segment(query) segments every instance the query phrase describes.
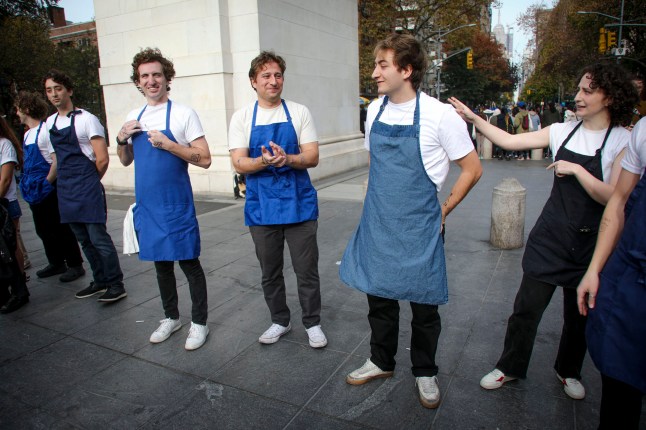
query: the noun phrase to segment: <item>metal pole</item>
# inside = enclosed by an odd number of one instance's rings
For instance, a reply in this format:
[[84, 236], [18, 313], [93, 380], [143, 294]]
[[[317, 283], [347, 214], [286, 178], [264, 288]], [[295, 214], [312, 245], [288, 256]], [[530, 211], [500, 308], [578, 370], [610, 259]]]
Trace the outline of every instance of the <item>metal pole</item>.
[[[621, 3], [621, 9], [619, 21], [620, 21], [619, 25], [618, 40], [618, 49], [623, 49], [622, 42], [622, 31], [623, 25], [624, 5], [624, 0], [622, 0]], [[617, 58], [617, 63], [619, 63], [622, 56], [618, 55]]]

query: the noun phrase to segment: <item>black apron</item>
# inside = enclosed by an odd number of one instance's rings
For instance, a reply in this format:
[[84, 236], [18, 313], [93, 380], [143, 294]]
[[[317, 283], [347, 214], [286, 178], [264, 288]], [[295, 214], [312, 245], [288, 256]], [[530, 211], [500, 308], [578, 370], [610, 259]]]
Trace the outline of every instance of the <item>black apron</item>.
[[[573, 288], [577, 287], [589, 264], [595, 247], [599, 224], [605, 207], [591, 198], [573, 174], [560, 177], [554, 175], [553, 187], [549, 198], [536, 224], [530, 233], [523, 258], [522, 265], [525, 274], [534, 279], [554, 285]], [[593, 156], [578, 154], [566, 148], [567, 143], [578, 130], [582, 123], [579, 123], [568, 136], [557, 152], [555, 161], [563, 160], [581, 165], [596, 178], [603, 181], [601, 156], [612, 127], [609, 127], [602, 144]]]

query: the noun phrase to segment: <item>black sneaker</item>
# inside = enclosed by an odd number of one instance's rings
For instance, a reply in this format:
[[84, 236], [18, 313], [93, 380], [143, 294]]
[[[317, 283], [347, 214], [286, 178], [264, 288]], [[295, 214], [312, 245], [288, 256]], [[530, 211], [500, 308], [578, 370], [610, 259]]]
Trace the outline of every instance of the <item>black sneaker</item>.
[[37, 278], [45, 278], [65, 273], [67, 269], [65, 263], [57, 265], [49, 264], [44, 268], [36, 272]]
[[119, 300], [127, 296], [127, 294], [124, 287], [120, 286], [110, 286], [107, 290], [98, 300], [100, 302], [114, 302]]
[[29, 302], [29, 297], [27, 296], [20, 297], [16, 296], [11, 296], [5, 305], [0, 308], [0, 313], [7, 314], [16, 311]]
[[76, 293], [75, 297], [80, 299], [90, 297], [96, 294], [100, 293], [104, 293], [107, 289], [107, 287], [103, 286], [96, 285], [94, 282], [91, 282], [89, 286], [82, 290]]
[[62, 282], [71, 282], [79, 278], [85, 274], [86, 273], [82, 266], [76, 266], [74, 267], [69, 267], [66, 272], [59, 277], [59, 281]]

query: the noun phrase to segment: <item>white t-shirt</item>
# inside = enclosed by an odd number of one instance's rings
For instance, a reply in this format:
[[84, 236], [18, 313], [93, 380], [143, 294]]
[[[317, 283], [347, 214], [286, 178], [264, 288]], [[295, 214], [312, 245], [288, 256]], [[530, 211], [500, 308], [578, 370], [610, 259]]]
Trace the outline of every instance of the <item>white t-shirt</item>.
[[[613, 162], [621, 151], [627, 147], [630, 137], [630, 133], [624, 127], [614, 127], [609, 136], [603, 151], [601, 160], [603, 177], [604, 183], [609, 183]], [[565, 148], [582, 155], [593, 156], [601, 145], [608, 129], [598, 130], [588, 130], [582, 125], [572, 137]], [[580, 121], [571, 121], [563, 123], [555, 123], [550, 126], [550, 147], [554, 159], [558, 150], [572, 130], [578, 125]]]
[[644, 117], [635, 125], [632, 131], [628, 148], [622, 161], [622, 168], [634, 174], [638, 174], [642, 176], [646, 167], [646, 117]]
[[[41, 154], [47, 163], [51, 165], [53, 161], [50, 150], [50, 145], [48, 137], [48, 131], [45, 125], [46, 124], [42, 124], [42, 128], [40, 124], [35, 127], [28, 130], [25, 135], [23, 141], [26, 146], [32, 145], [37, 143]], [[38, 134], [38, 142], [36, 142], [36, 137]], [[40, 128], [40, 132], [38, 132], [39, 126]]]
[[[14, 172], [18, 161], [16, 152], [11, 141], [5, 138], [0, 137], [0, 167], [7, 163], [14, 163]], [[17, 200], [15, 175], [12, 175], [11, 182], [8, 188], [4, 197], [10, 201], [14, 201]]]
[[[84, 109], [76, 109], [82, 112], [75, 115], [75, 132], [82, 152], [92, 161], [96, 161], [96, 157], [90, 140], [94, 137], [101, 137], [105, 138], [105, 131], [98, 118]], [[70, 126], [71, 122], [71, 117], [52, 114], [46, 121], [46, 131], [51, 130], [56, 119], [56, 126], [59, 130]], [[50, 152], [54, 153], [55, 151], [51, 144], [49, 133], [45, 133], [48, 143]]]
[[[178, 144], [189, 148], [191, 142], [205, 135], [197, 113], [191, 108], [182, 104], [173, 101], [171, 106], [170, 129]], [[142, 131], [146, 132], [150, 130], [155, 130], [162, 131], [166, 129], [167, 102], [156, 106], [147, 106], [139, 122], [142, 126]], [[128, 115], [126, 121], [132, 120], [136, 120], [145, 105], [137, 109], [131, 111]]]
[[[231, 119], [229, 130], [228, 146], [230, 150], [241, 148], [248, 148], [249, 145], [254, 108], [256, 102], [253, 102], [234, 113]], [[318, 136], [310, 111], [303, 105], [285, 99], [286, 105], [292, 119], [292, 124], [295, 130], [298, 140], [298, 144], [318, 143]], [[269, 109], [265, 109], [258, 106], [256, 121], [256, 125], [265, 125], [277, 123], [287, 122], [287, 117], [281, 103], [279, 106]], [[280, 142], [274, 142], [280, 146]]]
[[[462, 158], [475, 149], [468, 133], [465, 121], [461, 119], [451, 105], [442, 103], [422, 92], [420, 98], [420, 149], [423, 164], [428, 176], [436, 186], [438, 193], [441, 189], [449, 172], [450, 161]], [[416, 99], [414, 98], [409, 101], [395, 105], [389, 100], [379, 121], [391, 125], [413, 125]], [[365, 148], [370, 151], [370, 130], [382, 104], [384, 98], [382, 97], [369, 104], [365, 131]]]

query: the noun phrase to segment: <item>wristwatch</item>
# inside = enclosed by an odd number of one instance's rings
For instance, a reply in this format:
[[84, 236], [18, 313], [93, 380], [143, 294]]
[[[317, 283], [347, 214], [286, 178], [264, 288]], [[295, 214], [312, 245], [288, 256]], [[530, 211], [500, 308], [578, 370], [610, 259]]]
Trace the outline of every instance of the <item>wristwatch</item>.
[[117, 134], [116, 141], [119, 146], [123, 146], [128, 145], [128, 140], [122, 141], [121, 142], [118, 138], [118, 136]]

